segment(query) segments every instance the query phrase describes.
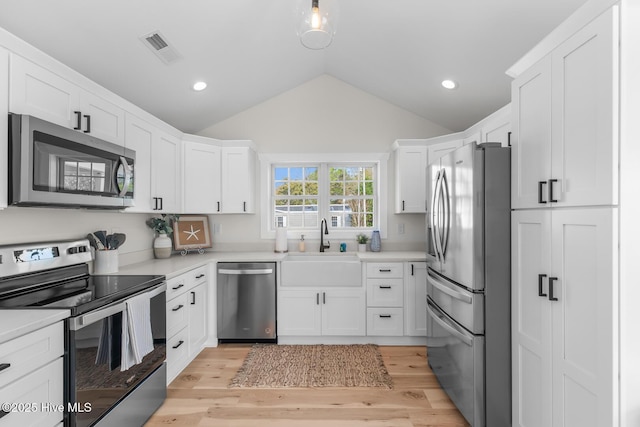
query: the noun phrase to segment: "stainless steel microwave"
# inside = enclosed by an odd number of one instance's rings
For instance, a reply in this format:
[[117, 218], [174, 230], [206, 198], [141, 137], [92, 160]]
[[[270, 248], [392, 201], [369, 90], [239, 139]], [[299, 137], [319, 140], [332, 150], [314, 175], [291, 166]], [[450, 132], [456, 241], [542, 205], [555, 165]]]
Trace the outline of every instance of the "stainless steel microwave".
[[47, 206], [110, 209], [123, 209], [133, 205], [135, 151], [31, 116], [9, 113], [9, 203], [13, 205], [26, 206]]

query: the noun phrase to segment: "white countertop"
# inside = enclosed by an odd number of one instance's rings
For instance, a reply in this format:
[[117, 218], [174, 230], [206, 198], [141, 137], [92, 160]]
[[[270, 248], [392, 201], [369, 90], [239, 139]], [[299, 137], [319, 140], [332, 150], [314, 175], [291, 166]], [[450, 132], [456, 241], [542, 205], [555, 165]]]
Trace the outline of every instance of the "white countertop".
[[0, 310], [0, 343], [2, 343], [45, 327], [69, 317], [70, 315], [70, 310], [64, 309], [46, 309], [38, 308], [36, 309], [6, 309]]
[[[163, 275], [169, 278], [177, 276], [195, 268], [214, 262], [275, 262], [285, 260], [288, 254], [295, 255], [323, 255], [317, 252], [293, 252], [285, 253], [263, 252], [207, 252], [203, 254], [175, 255], [167, 259], [155, 259], [120, 267], [118, 274], [142, 274]], [[426, 261], [426, 253], [419, 251], [392, 251], [382, 252], [325, 252], [326, 255], [357, 255], [361, 261], [387, 262], [398, 261]]]

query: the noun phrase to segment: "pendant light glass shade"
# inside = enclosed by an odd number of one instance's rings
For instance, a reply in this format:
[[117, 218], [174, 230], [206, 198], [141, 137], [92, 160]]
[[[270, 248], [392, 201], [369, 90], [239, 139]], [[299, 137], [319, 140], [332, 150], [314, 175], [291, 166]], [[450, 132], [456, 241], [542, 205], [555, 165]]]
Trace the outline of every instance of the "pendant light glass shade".
[[335, 0], [302, 0], [298, 2], [296, 14], [298, 21], [298, 28], [297, 32], [301, 42], [305, 47], [315, 50], [323, 49], [329, 46], [332, 42], [336, 31], [337, 11], [337, 4]]

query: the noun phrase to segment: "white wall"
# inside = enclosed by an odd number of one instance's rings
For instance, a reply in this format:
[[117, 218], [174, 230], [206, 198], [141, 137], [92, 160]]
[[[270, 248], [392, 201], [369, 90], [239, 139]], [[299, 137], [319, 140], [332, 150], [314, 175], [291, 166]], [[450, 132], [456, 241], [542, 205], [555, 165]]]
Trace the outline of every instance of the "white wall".
[[[394, 139], [428, 138], [452, 132], [445, 128], [360, 90], [328, 75], [323, 75], [226, 120], [201, 131], [199, 135], [222, 139], [252, 139], [260, 151], [266, 153], [328, 153], [389, 152]], [[213, 235], [214, 249], [229, 250], [253, 248], [264, 250], [273, 250], [273, 241], [260, 241], [260, 223], [261, 205], [255, 215], [210, 216], [210, 223], [220, 225], [220, 233]], [[394, 190], [395, 186], [393, 160], [391, 155], [388, 171], [389, 175], [387, 208], [388, 212], [388, 237], [383, 243], [383, 250], [424, 249], [424, 215], [414, 214], [397, 215], [393, 213]], [[308, 250], [315, 250], [319, 236], [306, 236]], [[398, 234], [399, 224], [404, 224], [404, 234]], [[298, 246], [296, 241], [290, 241], [290, 251]], [[347, 242], [351, 247], [355, 249], [355, 242]], [[337, 250], [338, 241], [331, 248]]]

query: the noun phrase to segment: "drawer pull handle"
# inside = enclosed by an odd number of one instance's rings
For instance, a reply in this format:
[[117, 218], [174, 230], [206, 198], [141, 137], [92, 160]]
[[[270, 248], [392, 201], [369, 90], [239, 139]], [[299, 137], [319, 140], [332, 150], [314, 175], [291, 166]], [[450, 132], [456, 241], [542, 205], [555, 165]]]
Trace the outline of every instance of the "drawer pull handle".
[[382, 289], [391, 289], [391, 286], [387, 285], [386, 286], [380, 285], [379, 288]]
[[196, 276], [196, 279], [201, 279], [199, 278], [205, 277], [205, 274], [200, 274]]
[[180, 347], [184, 342], [185, 341], [181, 340], [174, 346], [171, 347], [174, 349], [176, 349]]
[[183, 306], [181, 303], [180, 305], [172, 309], [173, 312], [175, 312], [183, 308]]
[[379, 269], [379, 272], [383, 273], [384, 272], [391, 272], [391, 269]]
[[383, 316], [382, 314], [378, 316], [381, 318], [391, 318], [391, 315], [390, 314], [384, 315]]
[[3, 363], [1, 364], [0, 365], [0, 371], [2, 371], [10, 367], [12, 365], [9, 363]]
[[185, 286], [183, 285], [185, 284], [181, 283], [178, 285], [171, 288], [174, 290], [176, 290], [181, 288]]

